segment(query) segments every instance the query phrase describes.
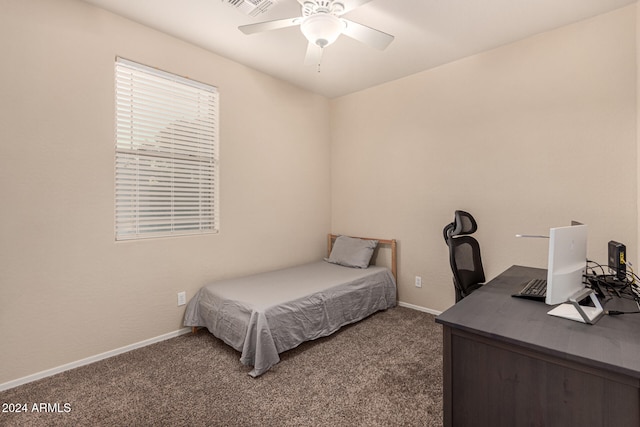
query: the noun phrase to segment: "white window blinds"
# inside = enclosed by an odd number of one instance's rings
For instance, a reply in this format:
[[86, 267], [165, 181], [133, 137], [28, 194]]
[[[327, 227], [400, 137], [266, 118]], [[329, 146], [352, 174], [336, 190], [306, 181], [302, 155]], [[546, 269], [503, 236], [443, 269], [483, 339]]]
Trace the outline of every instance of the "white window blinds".
[[116, 81], [115, 227], [117, 240], [218, 232], [218, 94], [216, 88], [119, 58], [116, 59]]

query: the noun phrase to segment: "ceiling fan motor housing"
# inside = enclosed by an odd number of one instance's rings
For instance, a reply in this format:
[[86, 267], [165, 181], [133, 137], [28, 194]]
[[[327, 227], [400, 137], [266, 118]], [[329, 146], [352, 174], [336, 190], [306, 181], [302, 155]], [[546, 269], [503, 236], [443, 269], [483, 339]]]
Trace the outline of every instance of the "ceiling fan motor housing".
[[345, 8], [343, 3], [339, 1], [331, 0], [308, 0], [303, 3], [302, 8], [302, 15], [306, 17], [319, 13], [326, 13], [338, 16], [344, 12]]

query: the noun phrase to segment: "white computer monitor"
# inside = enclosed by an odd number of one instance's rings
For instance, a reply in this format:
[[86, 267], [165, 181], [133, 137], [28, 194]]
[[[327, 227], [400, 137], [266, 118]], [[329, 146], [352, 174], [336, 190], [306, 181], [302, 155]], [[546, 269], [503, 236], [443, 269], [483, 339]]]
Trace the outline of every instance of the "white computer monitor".
[[547, 279], [546, 304], [554, 305], [566, 302], [574, 295], [584, 289], [583, 277], [586, 271], [587, 249], [587, 225], [574, 222], [571, 226], [552, 228], [550, 229]]

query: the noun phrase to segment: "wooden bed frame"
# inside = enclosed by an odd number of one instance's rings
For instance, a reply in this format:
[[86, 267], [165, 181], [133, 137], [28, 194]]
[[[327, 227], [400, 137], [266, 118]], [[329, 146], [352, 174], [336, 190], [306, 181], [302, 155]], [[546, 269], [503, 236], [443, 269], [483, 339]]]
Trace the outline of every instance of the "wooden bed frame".
[[[357, 238], [365, 240], [377, 240], [379, 244], [389, 245], [391, 249], [391, 271], [397, 284], [397, 241], [394, 239], [388, 240], [382, 239], [359, 237], [355, 237]], [[330, 256], [334, 241], [339, 235], [332, 234], [328, 234], [327, 239], [327, 256]], [[356, 236], [349, 236], [354, 237]]]

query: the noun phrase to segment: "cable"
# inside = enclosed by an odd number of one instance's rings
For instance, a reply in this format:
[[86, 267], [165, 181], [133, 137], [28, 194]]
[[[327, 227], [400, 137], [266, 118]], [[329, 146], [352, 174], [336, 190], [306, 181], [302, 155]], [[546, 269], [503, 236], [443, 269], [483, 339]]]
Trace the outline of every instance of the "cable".
[[613, 310], [607, 310], [606, 309], [605, 314], [610, 315], [614, 315], [631, 314], [640, 314], [640, 311], [625, 312], [621, 311]]
[[[624, 279], [619, 278], [617, 274], [607, 274], [604, 266], [592, 260], [587, 260], [587, 266], [588, 274], [585, 274], [585, 278], [592, 288], [595, 288], [604, 298], [609, 299], [613, 298], [612, 291], [618, 298], [634, 300], [638, 307], [638, 311], [605, 310], [605, 314], [612, 316], [627, 314], [640, 314], [640, 287], [638, 283], [640, 279], [634, 272], [631, 264], [623, 259], [622, 262], [626, 266]], [[597, 274], [597, 270], [601, 271], [601, 274]]]
[[[602, 296], [610, 298], [615, 295], [619, 298], [630, 299], [636, 300], [640, 298], [640, 288], [637, 283], [638, 276], [636, 276], [632, 269], [628, 270], [624, 279], [619, 278], [613, 274], [607, 274], [604, 266], [592, 260], [587, 260], [587, 269], [589, 273], [585, 275], [585, 278], [590, 285], [597, 290]], [[602, 274], [597, 273], [598, 269]]]

